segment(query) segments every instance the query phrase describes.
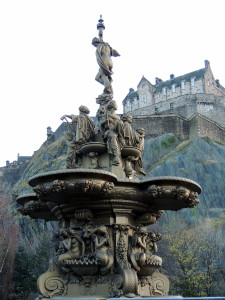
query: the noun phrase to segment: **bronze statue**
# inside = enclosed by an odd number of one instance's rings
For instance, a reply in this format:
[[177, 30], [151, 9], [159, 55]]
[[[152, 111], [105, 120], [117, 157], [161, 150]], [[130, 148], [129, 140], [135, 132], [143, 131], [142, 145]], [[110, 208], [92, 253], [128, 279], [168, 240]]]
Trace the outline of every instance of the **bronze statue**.
[[95, 79], [104, 86], [103, 94], [98, 97], [103, 100], [106, 99], [107, 101], [112, 100], [113, 96], [113, 92], [112, 85], [111, 86], [113, 72], [112, 71], [113, 66], [113, 62], [111, 58], [113, 56], [115, 57], [120, 56], [118, 52], [114, 49], [107, 43], [103, 41], [103, 31], [105, 28], [102, 18], [100, 16], [99, 24], [98, 22], [97, 28], [99, 31], [99, 38], [95, 37], [92, 41], [92, 45], [93, 45], [97, 48], [96, 51], [96, 56], [97, 62], [99, 66], [99, 71], [96, 76]]
[[123, 126], [125, 143], [127, 146], [131, 146], [136, 147], [140, 150], [140, 154], [138, 158], [130, 158], [130, 159], [134, 164], [134, 169], [137, 174], [146, 175], [145, 171], [143, 170], [142, 157], [142, 153], [144, 149], [144, 142], [145, 130], [142, 128], [136, 130], [136, 131], [131, 127], [132, 119], [132, 115], [130, 114], [124, 114], [122, 118], [123, 122], [124, 122]]
[[100, 273], [103, 274], [107, 272], [109, 270], [113, 263], [113, 258], [112, 253], [108, 250], [110, 250], [110, 244], [108, 230], [106, 226], [102, 225], [100, 225], [97, 229], [93, 236], [94, 256], [99, 260], [100, 264]]
[[121, 146], [125, 144], [124, 142], [123, 133], [123, 126], [122, 122], [119, 116], [114, 112], [117, 110], [117, 106], [116, 101], [112, 100], [111, 99], [106, 106], [106, 111], [104, 120], [101, 121], [100, 126], [100, 130], [103, 134], [103, 138], [106, 140], [108, 152], [112, 155], [113, 159], [112, 160], [112, 164], [115, 165], [119, 165], [120, 161], [120, 154]]
[[67, 229], [60, 234], [62, 240], [61, 243], [60, 248], [63, 253], [59, 255], [58, 259], [58, 263], [61, 268], [67, 272], [71, 270], [67, 267], [69, 266], [68, 260], [69, 261], [82, 258], [84, 255], [85, 250], [85, 246], [84, 242], [76, 231], [72, 229]]
[[67, 165], [67, 168], [78, 168], [80, 165], [79, 158], [81, 145], [89, 141], [93, 138], [94, 134], [94, 124], [93, 120], [87, 115], [90, 113], [89, 109], [85, 106], [81, 105], [79, 108], [80, 114], [78, 115], [63, 115], [60, 120], [66, 120], [66, 118], [72, 119], [72, 123], [76, 123], [76, 132], [68, 132], [66, 136], [68, 141]]

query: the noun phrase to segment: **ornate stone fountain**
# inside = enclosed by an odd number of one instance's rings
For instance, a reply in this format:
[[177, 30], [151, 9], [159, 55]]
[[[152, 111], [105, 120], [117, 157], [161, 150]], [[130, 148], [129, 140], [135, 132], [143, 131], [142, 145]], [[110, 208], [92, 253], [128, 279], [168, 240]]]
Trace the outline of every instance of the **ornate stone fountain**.
[[157, 243], [161, 238], [161, 234], [149, 232], [148, 226], [154, 224], [165, 210], [178, 210], [182, 208], [193, 207], [199, 203], [198, 195], [201, 191], [200, 186], [194, 182], [185, 178], [169, 177], [158, 177], [147, 179], [138, 179], [138, 175], [145, 175], [142, 165], [142, 152], [144, 148], [144, 129], [133, 130], [131, 126], [132, 119], [131, 115], [125, 115], [121, 118], [116, 114], [117, 104], [113, 99], [112, 78], [112, 61], [111, 56], [120, 56], [113, 48], [103, 40], [103, 32], [105, 28], [101, 17], [98, 24], [99, 37], [93, 39], [92, 43], [96, 48], [96, 55], [99, 68], [96, 80], [104, 85], [103, 93], [96, 98], [99, 108], [97, 112], [97, 126], [88, 115], [90, 110], [84, 106], [80, 106], [80, 116], [70, 115], [63, 115], [62, 120], [72, 119], [72, 124], [76, 124], [76, 130], [72, 125], [70, 130], [66, 135], [68, 142], [67, 169], [39, 174], [30, 179], [29, 183], [35, 193], [18, 197], [17, 202], [21, 205], [20, 212], [35, 219], [39, 218], [49, 221], [58, 221], [58, 231], [53, 238], [55, 242], [55, 254], [47, 271], [38, 278], [39, 299], [61, 299], [166, 296], [169, 290], [169, 282], [166, 276], [159, 272], [163, 260], [157, 254]]

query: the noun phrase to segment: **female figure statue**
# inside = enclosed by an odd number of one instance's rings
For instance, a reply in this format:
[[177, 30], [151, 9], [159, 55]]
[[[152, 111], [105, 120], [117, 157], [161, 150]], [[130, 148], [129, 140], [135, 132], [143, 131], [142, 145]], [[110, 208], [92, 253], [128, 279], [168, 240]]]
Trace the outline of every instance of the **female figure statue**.
[[104, 98], [108, 97], [108, 100], [111, 100], [113, 97], [113, 91], [111, 83], [112, 81], [112, 77], [113, 71], [112, 73], [113, 63], [111, 57], [112, 56], [117, 57], [115, 56], [120, 56], [118, 52], [110, 47], [110, 45], [95, 37], [92, 41], [92, 43], [96, 48], [97, 46], [96, 53], [97, 62], [99, 66], [99, 71], [96, 76], [95, 79], [104, 86], [104, 90], [102, 95], [99, 97]]

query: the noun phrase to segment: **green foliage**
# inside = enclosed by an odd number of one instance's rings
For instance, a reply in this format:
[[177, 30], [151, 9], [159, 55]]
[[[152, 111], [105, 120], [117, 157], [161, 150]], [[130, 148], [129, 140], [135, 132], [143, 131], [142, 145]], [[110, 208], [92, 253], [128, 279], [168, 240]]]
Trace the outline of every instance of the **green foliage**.
[[164, 148], [168, 148], [172, 146], [170, 145], [173, 145], [176, 141], [175, 136], [168, 136], [168, 137], [162, 140], [161, 143]]
[[28, 241], [24, 242], [24, 241], [20, 243], [17, 253], [15, 263], [14, 276], [13, 280], [15, 285], [14, 296], [13, 300], [23, 300], [28, 298], [29, 294], [33, 292], [37, 292], [37, 280], [39, 276], [43, 273], [47, 271], [50, 259], [52, 255], [52, 251], [50, 243], [50, 236], [47, 232], [43, 232], [43, 233], [39, 235], [38, 240], [36, 246], [29, 244]]
[[171, 284], [170, 293], [173, 294], [179, 294], [185, 297], [198, 297], [218, 295], [224, 293], [224, 280], [221, 275], [222, 263], [222, 250], [224, 246], [223, 235], [220, 231], [211, 224], [204, 224], [192, 226], [191, 227], [187, 226], [180, 217], [174, 217], [169, 225], [162, 228], [163, 232], [164, 248], [163, 252], [164, 262], [164, 270], [169, 276]]
[[36, 286], [36, 279], [33, 275], [33, 265], [32, 256], [24, 245], [20, 244], [17, 253], [15, 263], [14, 276], [13, 280], [15, 285], [14, 295], [13, 300], [16, 299], [20, 300], [27, 299], [30, 293], [35, 290]]
[[[171, 151], [167, 154], [162, 157], [151, 166], [151, 168], [157, 167], [157, 165], [159, 165], [163, 164], [169, 159], [176, 156], [179, 153], [185, 150], [186, 146], [187, 148], [191, 142], [191, 140], [186, 140], [188, 141], [184, 141], [178, 144], [175, 149]], [[172, 162], [174, 161], [173, 159]]]

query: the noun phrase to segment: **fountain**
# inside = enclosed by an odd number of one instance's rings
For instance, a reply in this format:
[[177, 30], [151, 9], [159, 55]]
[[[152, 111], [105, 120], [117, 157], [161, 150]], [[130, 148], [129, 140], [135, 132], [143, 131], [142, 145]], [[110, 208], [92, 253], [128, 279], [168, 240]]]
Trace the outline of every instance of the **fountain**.
[[19, 210], [23, 214], [35, 219], [39, 218], [48, 221], [58, 221], [58, 232], [54, 235], [55, 245], [55, 254], [47, 271], [38, 278], [39, 299], [61, 299], [131, 297], [160, 297], [168, 295], [169, 287], [169, 279], [158, 271], [162, 265], [162, 260], [157, 254], [157, 243], [161, 238], [161, 234], [148, 231], [148, 226], [154, 224], [160, 217], [164, 210], [176, 210], [195, 207], [200, 202], [197, 198], [201, 190], [200, 186], [191, 180], [177, 177], [156, 177], [144, 179], [145, 172], [142, 165], [142, 154], [144, 147], [144, 140], [145, 130], [141, 128], [135, 131], [131, 126], [132, 116], [126, 114], [121, 118], [116, 114], [117, 104], [113, 99], [112, 78], [112, 56], [119, 56], [118, 52], [103, 40], [104, 23], [101, 17], [98, 24], [99, 37], [92, 40], [92, 44], [96, 47], [96, 55], [99, 71], [96, 76], [96, 80], [104, 86], [103, 93], [97, 97], [96, 102], [100, 105], [97, 114], [98, 122], [96, 126], [89, 116], [89, 109], [81, 104], [78, 115], [63, 115], [62, 120], [71, 120], [71, 129], [66, 135], [68, 144], [67, 169], [48, 172], [36, 175], [28, 181], [35, 193], [19, 196], [16, 201], [21, 205]]

